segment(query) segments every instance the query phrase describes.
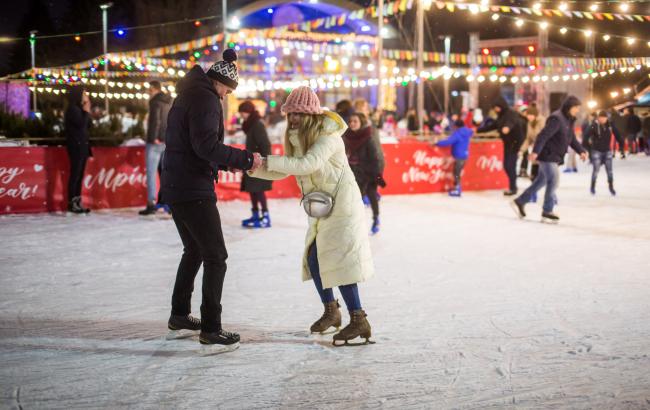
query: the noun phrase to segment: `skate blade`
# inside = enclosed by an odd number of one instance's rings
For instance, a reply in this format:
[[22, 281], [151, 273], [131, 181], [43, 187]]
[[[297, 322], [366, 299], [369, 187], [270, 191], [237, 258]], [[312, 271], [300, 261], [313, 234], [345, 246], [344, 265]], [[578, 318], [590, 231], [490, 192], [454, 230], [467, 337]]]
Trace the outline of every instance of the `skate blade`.
[[376, 342], [369, 339], [370, 338], [365, 338], [365, 342], [360, 338], [358, 339], [352, 339], [353, 341], [347, 340], [343, 341], [337, 340], [333, 340], [332, 345], [336, 347], [353, 347], [369, 345], [375, 344]]
[[236, 350], [240, 347], [240, 342], [235, 343], [230, 345], [222, 345], [218, 344], [208, 345], [201, 345], [199, 352], [202, 356], [208, 356], [217, 355], [225, 353], [232, 352]]
[[170, 330], [166, 336], [165, 337], [166, 340], [173, 340], [190, 338], [194, 336], [197, 336], [200, 332], [200, 330], [178, 329], [180, 330]]
[[545, 218], [542, 218], [541, 221], [541, 223], [555, 225], [556, 225], [560, 222], [557, 220], [553, 220]]
[[310, 332], [310, 334], [315, 335], [328, 335], [337, 333], [340, 331], [340, 327], [333, 328], [331, 327], [322, 332]]
[[519, 219], [523, 219], [524, 217], [520, 212], [517, 206], [514, 202], [515, 201], [510, 201], [510, 207], [512, 208], [516, 215]]

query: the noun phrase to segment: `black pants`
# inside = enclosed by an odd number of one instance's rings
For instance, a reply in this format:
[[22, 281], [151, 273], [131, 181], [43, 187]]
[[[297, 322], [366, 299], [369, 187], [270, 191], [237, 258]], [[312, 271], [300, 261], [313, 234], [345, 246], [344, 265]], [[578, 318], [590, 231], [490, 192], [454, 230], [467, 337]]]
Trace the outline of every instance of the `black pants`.
[[460, 187], [461, 181], [461, 175], [465, 165], [466, 161], [461, 159], [456, 159], [454, 163], [453, 175], [454, 177], [454, 186], [456, 187]]
[[369, 181], [365, 179], [357, 180], [362, 196], [365, 195], [368, 197], [372, 211], [373, 215], [373, 219], [377, 219], [379, 215], [378, 192], [378, 184], [374, 181]]
[[68, 151], [69, 155], [70, 165], [70, 173], [68, 183], [68, 201], [72, 201], [73, 198], [81, 196], [83, 178], [86, 164], [88, 157], [86, 156], [81, 156], [73, 152]]
[[222, 231], [220, 217], [214, 200], [200, 200], [171, 205], [172, 215], [182, 242], [184, 249], [178, 269], [172, 299], [172, 315], [188, 315], [191, 310], [191, 298], [194, 287], [194, 281], [202, 262], [203, 266], [202, 301], [201, 310], [201, 330], [205, 332], [213, 332], [221, 330], [221, 297], [226, 268], [227, 253]]
[[508, 176], [509, 182], [509, 190], [513, 192], [517, 192], [517, 162], [518, 154], [516, 150], [504, 149], [504, 170]]
[[251, 199], [252, 209], [255, 210], [259, 210], [261, 206], [261, 208], [262, 212], [266, 212], [268, 211], [266, 195], [264, 191], [259, 191], [261, 192], [250, 192], [249, 194]]

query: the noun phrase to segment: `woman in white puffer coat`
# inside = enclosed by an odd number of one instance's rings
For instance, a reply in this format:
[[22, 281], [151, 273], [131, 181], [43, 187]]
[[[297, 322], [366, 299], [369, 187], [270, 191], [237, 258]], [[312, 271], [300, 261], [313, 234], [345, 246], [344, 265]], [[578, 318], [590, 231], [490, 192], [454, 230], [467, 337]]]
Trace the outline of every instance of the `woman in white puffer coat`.
[[278, 180], [294, 174], [304, 196], [317, 190], [335, 195], [332, 213], [326, 218], [310, 218], [302, 263], [302, 276], [304, 281], [313, 279], [325, 309], [323, 316], [310, 327], [313, 333], [323, 333], [332, 327], [339, 328], [341, 324], [341, 316], [338, 303], [334, 297], [333, 288], [338, 286], [350, 314], [350, 324], [333, 336], [335, 346], [361, 336], [367, 344], [371, 335], [371, 329], [361, 305], [357, 284], [373, 276], [374, 270], [363, 203], [355, 178], [348, 164], [344, 143], [341, 137], [347, 127], [344, 121], [336, 114], [322, 109], [317, 95], [308, 87], [299, 87], [291, 92], [282, 108], [282, 112], [288, 115], [288, 126], [285, 138], [285, 156], [271, 155], [267, 157], [262, 167], [248, 174], [257, 178]]

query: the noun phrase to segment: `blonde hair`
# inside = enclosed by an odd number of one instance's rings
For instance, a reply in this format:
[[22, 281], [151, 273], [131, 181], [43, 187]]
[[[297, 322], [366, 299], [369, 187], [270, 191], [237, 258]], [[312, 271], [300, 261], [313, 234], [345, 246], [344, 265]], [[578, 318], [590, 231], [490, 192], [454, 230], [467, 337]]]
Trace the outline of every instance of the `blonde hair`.
[[[314, 114], [301, 114], [301, 118], [297, 133], [300, 144], [304, 151], [305, 152], [313, 145], [323, 129], [324, 115]], [[285, 136], [284, 147], [286, 156], [294, 156], [294, 149], [289, 139], [290, 129], [290, 125], [288, 122]]]

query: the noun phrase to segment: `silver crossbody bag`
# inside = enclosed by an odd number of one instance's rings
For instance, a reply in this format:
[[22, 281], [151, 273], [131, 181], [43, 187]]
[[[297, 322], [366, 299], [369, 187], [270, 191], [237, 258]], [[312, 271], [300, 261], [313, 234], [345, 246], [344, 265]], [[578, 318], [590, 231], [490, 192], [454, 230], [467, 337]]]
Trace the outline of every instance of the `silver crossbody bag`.
[[[314, 191], [307, 194], [304, 194], [300, 202], [308, 216], [315, 218], [327, 218], [332, 212], [335, 202], [335, 198], [338, 192], [343, 175], [345, 171], [345, 165], [342, 170], [333, 195], [322, 191]], [[305, 192], [302, 186], [302, 182], [300, 182], [301, 186], [301, 191]]]

